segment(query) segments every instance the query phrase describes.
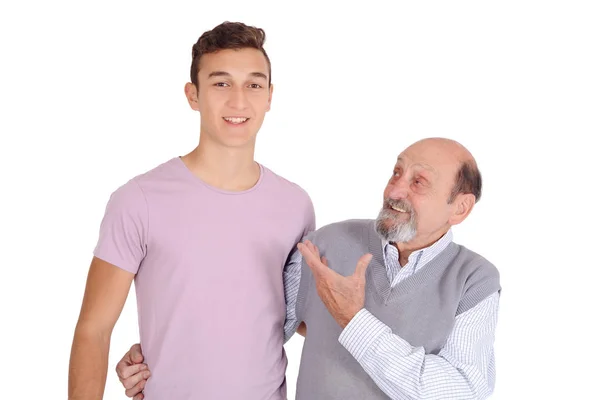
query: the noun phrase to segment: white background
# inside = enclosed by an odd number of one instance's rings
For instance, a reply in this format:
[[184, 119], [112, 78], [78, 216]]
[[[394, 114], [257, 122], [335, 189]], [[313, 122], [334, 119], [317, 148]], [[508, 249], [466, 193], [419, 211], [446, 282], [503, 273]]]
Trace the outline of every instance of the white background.
[[[0, 250], [0, 399], [66, 399], [70, 345], [99, 225], [109, 194], [126, 180], [194, 147], [198, 140], [198, 115], [188, 108], [182, 88], [188, 79], [191, 48], [201, 33], [226, 20], [241, 21], [265, 28], [275, 87], [273, 106], [258, 137], [257, 160], [308, 190], [315, 204], [318, 226], [348, 218], [375, 218], [381, 205], [382, 191], [398, 153], [413, 141], [430, 136], [450, 137], [464, 143], [474, 154], [484, 175], [484, 196], [469, 218], [455, 230], [455, 240], [486, 256], [500, 268], [503, 291], [496, 344], [497, 386], [493, 399], [598, 398], [599, 341], [598, 261], [597, 148], [592, 145], [600, 130], [600, 16], [596, 2], [563, 1], [433, 2], [383, 5], [371, 0], [357, 7], [320, 2], [279, 5], [252, 1], [235, 4], [227, 2], [33, 1], [0, 5], [0, 161], [1, 165]], [[115, 364], [130, 345], [138, 341], [135, 295], [133, 289], [113, 334], [105, 399], [125, 398], [114, 371]], [[288, 370], [289, 398], [293, 398], [302, 339], [296, 336], [286, 346], [290, 362]]]

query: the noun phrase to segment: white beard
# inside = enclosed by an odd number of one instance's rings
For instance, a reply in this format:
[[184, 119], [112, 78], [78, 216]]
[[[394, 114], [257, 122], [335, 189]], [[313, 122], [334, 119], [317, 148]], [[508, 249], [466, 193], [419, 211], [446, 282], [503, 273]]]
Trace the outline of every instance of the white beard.
[[405, 222], [396, 221], [397, 214], [387, 209], [382, 208], [376, 220], [376, 229], [381, 238], [387, 242], [400, 243], [405, 243], [414, 239], [416, 235], [416, 220], [414, 211], [411, 211], [409, 220]]

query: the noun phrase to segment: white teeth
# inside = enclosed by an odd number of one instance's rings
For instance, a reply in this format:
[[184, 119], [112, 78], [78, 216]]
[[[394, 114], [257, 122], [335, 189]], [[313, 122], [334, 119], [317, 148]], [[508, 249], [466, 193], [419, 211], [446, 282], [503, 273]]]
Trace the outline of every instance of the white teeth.
[[405, 213], [407, 211], [405, 210], [404, 209], [392, 206], [393, 207], [390, 207], [396, 211]]
[[248, 120], [248, 118], [240, 117], [225, 117], [224, 119], [229, 122], [231, 123], [238, 124], [242, 123]]

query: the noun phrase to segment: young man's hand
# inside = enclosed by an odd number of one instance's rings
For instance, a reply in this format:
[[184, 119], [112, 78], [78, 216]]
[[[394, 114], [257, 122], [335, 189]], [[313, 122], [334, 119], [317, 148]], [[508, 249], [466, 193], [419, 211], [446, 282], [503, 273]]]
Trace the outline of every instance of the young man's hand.
[[142, 392], [148, 379], [150, 376], [150, 372], [147, 365], [143, 363], [144, 359], [140, 344], [134, 344], [117, 365], [116, 371], [120, 381], [126, 390], [125, 393], [127, 397], [131, 397], [135, 400], [141, 400], [145, 397]]

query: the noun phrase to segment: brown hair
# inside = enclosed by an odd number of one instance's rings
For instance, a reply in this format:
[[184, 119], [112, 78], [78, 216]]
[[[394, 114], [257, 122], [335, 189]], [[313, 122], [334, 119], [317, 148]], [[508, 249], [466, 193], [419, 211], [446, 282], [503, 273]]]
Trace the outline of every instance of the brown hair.
[[456, 175], [455, 183], [447, 203], [452, 203], [460, 193], [469, 194], [473, 194], [475, 197], [475, 202], [478, 202], [481, 196], [482, 190], [482, 176], [475, 162], [471, 161], [467, 161], [462, 163]]
[[264, 30], [256, 27], [249, 26], [239, 22], [228, 22], [226, 21], [209, 31], [204, 32], [200, 37], [192, 49], [192, 61], [190, 73], [191, 81], [198, 88], [198, 77], [199, 65], [201, 56], [205, 54], [214, 53], [221, 50], [230, 49], [234, 49], [253, 48], [261, 51], [267, 60], [268, 68], [268, 77], [269, 87], [271, 84], [271, 65], [269, 57], [263, 47], [266, 37]]

